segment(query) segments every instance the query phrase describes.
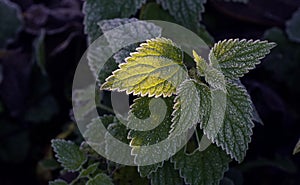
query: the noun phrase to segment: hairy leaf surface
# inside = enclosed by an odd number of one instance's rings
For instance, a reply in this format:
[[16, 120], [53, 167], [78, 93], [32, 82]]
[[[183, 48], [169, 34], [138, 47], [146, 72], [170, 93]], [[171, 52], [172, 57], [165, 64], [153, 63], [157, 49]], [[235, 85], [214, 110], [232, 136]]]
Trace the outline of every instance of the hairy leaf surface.
[[161, 96], [168, 97], [175, 93], [178, 86], [188, 77], [183, 65], [183, 57], [182, 52], [175, 43], [168, 39], [162, 38], [150, 39], [145, 43], [141, 44], [141, 47], [137, 48], [137, 52], [131, 54], [131, 57], [127, 58], [125, 63], [120, 64], [118, 70], [114, 71], [112, 75], [106, 79], [106, 82], [102, 85], [102, 89], [111, 90], [126, 91], [127, 94], [131, 94], [144, 96], [148, 95], [150, 97], [154, 96], [157, 97]]
[[125, 18], [129, 17], [134, 14], [141, 7], [144, 2], [145, 4], [145, 0], [125, 0], [127, 1], [121, 0], [86, 0], [83, 9], [84, 14], [85, 14], [84, 18], [85, 32], [89, 35], [89, 39], [91, 43], [93, 41], [102, 34], [98, 27], [97, 23], [102, 20], [106, 19], [121, 18]]
[[180, 175], [184, 178], [186, 184], [197, 185], [204, 185], [213, 184], [217, 185], [222, 178], [224, 173], [228, 169], [228, 165], [231, 160], [227, 154], [220, 148], [219, 148], [214, 145], [210, 145], [207, 149], [201, 152], [197, 150], [191, 154], [185, 154], [182, 150], [172, 157], [172, 161], [175, 165], [175, 169], [177, 169], [180, 171]]
[[265, 57], [276, 44], [274, 43], [270, 43], [266, 41], [262, 41], [256, 40], [257, 41], [249, 40], [230, 39], [228, 40], [221, 41], [214, 45], [209, 55], [210, 63], [214, 68], [220, 69], [223, 73], [228, 79], [233, 80], [238, 78], [249, 72], [249, 70], [254, 69], [255, 65], [259, 64], [261, 59]]
[[70, 141], [67, 141], [60, 139], [51, 140], [53, 149], [56, 154], [55, 156], [58, 158], [58, 162], [60, 162], [63, 167], [67, 170], [72, 171], [78, 171], [81, 167], [86, 161], [87, 160], [87, 156], [81, 151], [80, 151], [78, 146], [74, 143]]

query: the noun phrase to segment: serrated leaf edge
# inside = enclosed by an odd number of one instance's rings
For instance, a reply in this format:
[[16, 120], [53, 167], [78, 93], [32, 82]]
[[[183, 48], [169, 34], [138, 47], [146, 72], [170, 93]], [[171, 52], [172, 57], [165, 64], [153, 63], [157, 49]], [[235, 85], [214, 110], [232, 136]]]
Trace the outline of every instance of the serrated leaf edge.
[[87, 161], [87, 158], [85, 159], [77, 169], [73, 170], [67, 168], [62, 164], [62, 160], [61, 162], [59, 155], [58, 157], [58, 152], [56, 148], [55, 146], [54, 148], [54, 142], [56, 141], [60, 141], [70, 144], [72, 144], [77, 145], [73, 142], [68, 140], [60, 139], [52, 139], [51, 142], [51, 148], [52, 146], [54, 153], [55, 151], [55, 156], [57, 159], [57, 160], [61, 165], [63, 167], [67, 170], [71, 172], [75, 172], [81, 169], [82, 165]]

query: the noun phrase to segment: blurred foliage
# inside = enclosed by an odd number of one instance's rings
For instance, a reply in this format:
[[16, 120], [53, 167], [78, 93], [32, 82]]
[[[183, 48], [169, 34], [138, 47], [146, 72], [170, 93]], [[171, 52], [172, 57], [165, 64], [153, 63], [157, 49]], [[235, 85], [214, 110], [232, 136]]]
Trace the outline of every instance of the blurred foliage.
[[18, 6], [18, 5], [15, 4], [7, 0], [3, 0], [1, 1], [0, 2], [0, 23], [1, 21], [0, 28], [0, 48], [1, 48], [5, 47], [7, 43], [16, 37], [17, 34], [20, 30], [22, 26], [23, 22], [23, 18], [21, 14], [21, 12]]

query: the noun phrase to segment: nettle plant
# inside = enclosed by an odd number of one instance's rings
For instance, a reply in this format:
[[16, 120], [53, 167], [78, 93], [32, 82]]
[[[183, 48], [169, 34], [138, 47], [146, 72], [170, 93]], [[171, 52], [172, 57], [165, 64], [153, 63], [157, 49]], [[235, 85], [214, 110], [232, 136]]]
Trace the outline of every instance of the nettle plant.
[[[82, 142], [80, 147], [73, 142], [60, 139], [52, 139], [52, 146], [58, 160], [65, 171], [72, 172], [78, 175], [69, 184], [61, 178], [48, 183], [52, 185], [81, 184], [95, 185], [126, 184], [139, 184], [170, 185], [183, 184], [202, 185], [232, 182], [224, 176], [231, 161], [242, 162], [246, 154], [251, 138], [254, 121], [261, 122], [248, 93], [239, 78], [253, 69], [270, 51], [277, 44], [264, 41], [232, 39], [221, 41], [213, 44], [207, 60], [193, 50], [193, 65], [187, 64], [187, 59], [178, 45], [168, 38], [156, 37], [138, 45], [132, 45], [121, 52], [116, 53], [107, 63], [98, 75], [99, 81], [97, 89], [108, 91], [124, 91], [134, 99], [128, 114], [127, 125], [139, 118], [141, 120], [159, 116], [150, 114], [162, 114], [159, 110], [150, 110], [151, 103], [157, 99], [163, 100], [166, 106], [164, 118], [158, 126], [153, 129], [145, 131], [130, 130], [118, 120], [109, 106], [97, 103], [99, 109], [103, 109], [112, 114], [105, 114], [93, 119], [88, 127], [88, 131], [93, 131], [93, 125], [102, 124], [107, 128], [109, 133], [119, 140], [131, 146], [133, 155], [138, 156], [140, 146], [149, 146], [157, 143], [173, 135], [179, 136], [185, 134], [186, 130], [193, 128], [195, 132], [184, 147], [179, 152], [171, 152], [167, 160], [151, 165], [137, 167], [138, 175], [134, 167], [130, 167], [108, 161], [96, 153], [86, 142]], [[111, 8], [116, 2], [112, 0], [101, 4], [100, 1], [87, 0], [84, 8], [86, 32], [88, 33], [90, 42], [96, 39], [101, 33], [98, 26], [102, 29], [104, 19], [109, 19], [113, 17], [128, 17], [134, 14], [146, 1], [136, 0], [117, 2], [125, 5], [118, 7], [132, 7], [120, 14], [120, 10]], [[208, 35], [199, 22], [199, 16], [194, 12], [204, 12], [203, 0], [184, 0], [192, 6], [187, 8], [170, 0], [156, 0], [162, 7], [168, 11], [175, 21], [189, 28], [199, 35]], [[83, 101], [88, 92], [86, 90], [79, 92], [78, 102]], [[152, 17], [145, 11], [154, 7], [141, 9], [141, 17]], [[110, 144], [105, 140], [106, 153], [113, 155]], [[226, 101], [213, 99], [213, 94], [218, 94], [225, 97]], [[204, 138], [210, 144], [203, 149], [200, 141]], [[214, 107], [216, 104], [224, 113], [221, 117]], [[183, 11], [184, 17], [180, 16], [176, 11]], [[158, 10], [159, 14], [165, 15], [162, 10]], [[179, 143], [170, 143], [170, 148], [174, 145]], [[86, 112], [90, 111], [87, 105]]]
[[[133, 94], [137, 96], [131, 107], [130, 113], [141, 119], [147, 119], [150, 115], [149, 104], [151, 100], [159, 97], [164, 99], [167, 108], [166, 115], [160, 125], [150, 131], [142, 131], [128, 130], [113, 116], [99, 117], [111, 133], [122, 141], [129, 143], [135, 155], [139, 155], [138, 150], [140, 146], [154, 144], [166, 138], [174, 132], [179, 135], [184, 133], [188, 128], [196, 127], [196, 140], [191, 139], [183, 149], [178, 152], [167, 161], [147, 166], [139, 166], [138, 170], [141, 176], [150, 178], [152, 184], [218, 184], [228, 167], [229, 162], [233, 159], [240, 163], [244, 159], [250, 141], [254, 124], [252, 120], [256, 118], [256, 114], [250, 98], [246, 90], [239, 81], [240, 77], [256, 66], [260, 61], [276, 44], [265, 41], [259, 41], [232, 39], [219, 42], [210, 50], [209, 61], [206, 61], [193, 50], [193, 54], [196, 68], [186, 69], [182, 50], [171, 40], [164, 38], [155, 38], [141, 44], [134, 53], [111, 74], [101, 86], [102, 89], [124, 91], [128, 94]], [[61, 140], [53, 140], [53, 146], [59, 161], [67, 170], [76, 171], [80, 170], [79, 178], [86, 177], [90, 179], [87, 184], [95, 184], [99, 183], [112, 184], [110, 177], [102, 173], [92, 177], [88, 175], [95, 172], [99, 163], [93, 163], [85, 169], [81, 167], [87, 160], [87, 156], [73, 143]], [[226, 105], [219, 105], [225, 108], [223, 124], [214, 137], [213, 135], [216, 123], [210, 121], [209, 116], [213, 115], [212, 121], [219, 120], [218, 116], [211, 112], [212, 101], [211, 96], [212, 91], [218, 91], [226, 96]], [[213, 143], [202, 152], [197, 142], [203, 134]], [[134, 121], [133, 117], [129, 116], [128, 122]], [[225, 74], [223, 79], [221, 73]]]

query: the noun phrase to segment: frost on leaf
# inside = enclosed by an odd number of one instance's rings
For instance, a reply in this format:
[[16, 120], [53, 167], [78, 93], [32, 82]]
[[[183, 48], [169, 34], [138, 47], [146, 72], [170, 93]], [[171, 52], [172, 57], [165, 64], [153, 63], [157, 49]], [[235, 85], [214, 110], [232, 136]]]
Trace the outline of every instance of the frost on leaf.
[[[162, 115], [165, 117], [160, 124], [155, 128], [151, 130], [147, 131], [137, 131], [131, 130], [128, 135], [131, 140], [130, 145], [132, 148], [132, 152], [136, 157], [136, 161], [138, 157], [140, 161], [141, 160], [147, 161], [147, 156], [149, 153], [140, 149], [140, 146], [148, 145], [152, 145], [157, 143], [167, 138], [168, 137], [171, 123], [171, 116], [173, 104], [173, 98], [168, 98], [163, 100], [166, 102], [167, 108], [166, 115]], [[134, 114], [137, 118], [142, 119], [146, 119], [150, 114], [149, 105], [151, 98], [146, 97], [142, 97], [135, 100], [135, 102], [131, 108], [131, 112], [133, 112], [129, 114]], [[138, 166], [138, 170], [143, 177], [147, 176], [153, 172], [157, 171], [157, 168], [162, 166], [163, 162], [158, 163], [146, 166]], [[154, 153], [152, 154], [162, 153], [161, 148], [157, 148], [157, 151], [150, 151]], [[130, 116], [128, 122], [130, 122], [133, 116]], [[169, 148], [163, 148], [167, 151]], [[148, 124], [152, 124], [150, 121]]]
[[148, 39], [156, 38], [157, 37], [161, 37], [161, 34], [162, 28], [158, 26], [153, 23], [144, 21], [141, 21], [135, 18], [127, 19], [128, 18], [122, 19], [117, 18], [117, 19], [104, 20], [99, 22], [98, 24], [104, 34], [104, 36], [109, 44], [110, 49], [111, 48], [113, 52], [118, 52], [121, 48], [119, 47], [121, 47], [127, 50], [132, 49], [132, 46], [137, 46], [133, 49], [132, 53], [138, 45], [136, 45], [140, 42], [143, 42]]
[[294, 155], [300, 152], [300, 139], [299, 139], [293, 151], [293, 153]]
[[158, 163], [150, 165], [142, 166], [138, 166], [138, 171], [141, 177], [147, 177], [149, 178], [152, 174], [158, 172], [156, 171], [164, 165], [164, 162], [159, 162], [161, 163]]
[[112, 180], [110, 177], [103, 173], [101, 173], [99, 174], [93, 178], [89, 179], [86, 184], [87, 185], [113, 185]]
[[156, 172], [150, 175], [151, 184], [154, 185], [181, 185], [183, 184], [183, 180], [179, 175], [179, 171], [174, 169], [174, 165], [168, 161], [166, 161], [162, 167], [158, 168]]
[[227, 154], [220, 148], [219, 148], [214, 145], [210, 145], [206, 150], [202, 151], [197, 150], [191, 154], [184, 153], [184, 150], [179, 151], [175, 156], [173, 156], [171, 160], [175, 164], [175, 169], [179, 170], [181, 177], [183, 177], [186, 184], [197, 185], [203, 185], [212, 184], [217, 185], [222, 178], [224, 173], [228, 169], [228, 165], [231, 160]]
[[105, 134], [106, 132], [103, 133], [103, 125], [106, 129], [109, 125], [116, 123], [116, 118], [113, 116], [101, 116], [103, 117], [98, 117], [91, 120], [91, 121], [87, 126], [87, 128], [83, 134], [84, 137], [89, 144], [93, 149], [97, 151], [101, 151], [105, 146]]
[[111, 19], [119, 17], [120, 18], [125, 18], [129, 17], [135, 13], [145, 2], [145, 0], [128, 0], [124, 1], [114, 0], [87, 0], [84, 5], [83, 7], [83, 11], [85, 15], [84, 17], [85, 33], [87, 33], [88, 34], [90, 43], [95, 40], [95, 39], [101, 35], [101, 31], [98, 27], [97, 23], [102, 20], [107, 19]]
[[52, 145], [53, 149], [56, 154], [55, 156], [58, 158], [58, 162], [60, 162], [63, 167], [67, 170], [72, 171], [78, 171], [81, 167], [86, 161], [87, 160], [87, 156], [81, 151], [80, 151], [78, 146], [72, 142], [71, 141], [67, 141], [60, 139], [56, 139], [52, 140]]
[[228, 40], [221, 41], [214, 45], [209, 55], [210, 65], [217, 69], [221, 70], [227, 79], [234, 80], [240, 77], [249, 72], [249, 70], [254, 69], [255, 65], [259, 64], [261, 59], [265, 57], [276, 44], [271, 42], [263, 41], [255, 40], [257, 41], [249, 40], [230, 39]]
[[178, 23], [194, 31], [198, 31], [200, 28], [201, 13], [205, 12], [204, 11], [204, 3], [206, 3], [206, 0], [157, 0], [158, 3], [161, 4], [164, 9], [168, 10], [171, 15], [175, 18]]
[[49, 184], [50, 185], [68, 185], [68, 183], [63, 180], [59, 179], [58, 179], [54, 181], [50, 181]]
[[[211, 139], [208, 134], [208, 136], [213, 142], [222, 147], [226, 152], [228, 154], [237, 161], [240, 162], [244, 159], [249, 144], [251, 140], [252, 130], [254, 124], [252, 121], [252, 111], [251, 101], [249, 96], [246, 90], [242, 87], [235, 84], [227, 83], [227, 94], [226, 107], [223, 124], [220, 128], [215, 138]], [[204, 129], [204, 133], [206, 134], [210, 131]]]
[[111, 90], [126, 91], [127, 94], [133, 93], [133, 95], [149, 96], [150, 97], [154, 96], [157, 97], [161, 96], [168, 97], [175, 93], [178, 86], [188, 77], [183, 65], [183, 56], [182, 52], [171, 40], [163, 38], [150, 39], [145, 43], [141, 44], [136, 53], [131, 53], [131, 57], [126, 58], [126, 62], [119, 65], [119, 69], [113, 72], [113, 75], [107, 78], [106, 81], [101, 88], [107, 90]]
[[171, 129], [170, 133], [176, 135], [180, 135], [200, 122], [205, 122], [208, 116], [210, 104], [210, 91], [208, 87], [204, 84], [200, 84], [193, 80], [186, 80], [181, 84], [177, 90], [175, 101], [174, 110], [172, 114], [173, 116]]
[[194, 51], [193, 50], [194, 61], [196, 62], [196, 66], [198, 71], [198, 74], [205, 77], [205, 81], [214, 89], [219, 89], [225, 92], [226, 92], [226, 83], [225, 78], [221, 71], [207, 64], [205, 60]]
[[89, 175], [94, 173], [97, 169], [99, 165], [99, 163], [94, 163], [90, 165], [85, 169], [80, 172], [79, 177], [82, 177], [80, 178], [84, 177], [88, 177]]
[[[180, 143], [179, 144], [180, 140], [173, 142], [163, 142], [165, 143], [160, 145], [154, 146], [154, 145], [160, 142], [164, 141], [168, 138], [171, 124], [171, 116], [173, 108], [173, 98], [167, 98], [163, 99], [165, 103], [167, 108], [166, 115], [163, 115], [164, 117], [163, 121], [155, 128], [151, 130], [145, 131], [139, 131], [131, 130], [128, 137], [131, 138], [130, 146], [132, 147], [132, 153], [135, 157], [135, 161], [139, 164], [146, 164], [150, 162], [157, 161], [157, 163], [152, 165], [144, 166], [139, 166], [138, 170], [141, 176], [149, 176], [153, 172], [155, 172], [158, 168], [162, 166], [163, 162], [159, 162], [162, 158], [166, 158], [166, 159], [175, 154], [177, 147]], [[141, 119], [146, 119], [149, 115], [149, 103], [151, 98], [145, 97], [137, 98], [132, 108], [131, 112], [136, 113], [135, 116]], [[140, 147], [143, 146], [149, 146], [151, 145], [155, 147], [151, 148], [147, 147]], [[142, 101], [146, 103], [146, 105], [142, 105]], [[147, 123], [151, 125], [151, 122]], [[161, 154], [158, 157], [157, 154]], [[130, 123], [130, 117], [129, 120]]]
[[[119, 159], [119, 161], [126, 161], [128, 158], [125, 156], [130, 156], [131, 150], [129, 147], [120, 147], [119, 144], [120, 143], [115, 141], [120, 141], [124, 143], [125, 144], [129, 144], [129, 140], [127, 139], [128, 131], [127, 127], [121, 123], [116, 119], [115, 119], [114, 123], [110, 124], [107, 128], [107, 131], [105, 135], [105, 154], [111, 158], [114, 159]], [[119, 155], [122, 154], [124, 155]]]

